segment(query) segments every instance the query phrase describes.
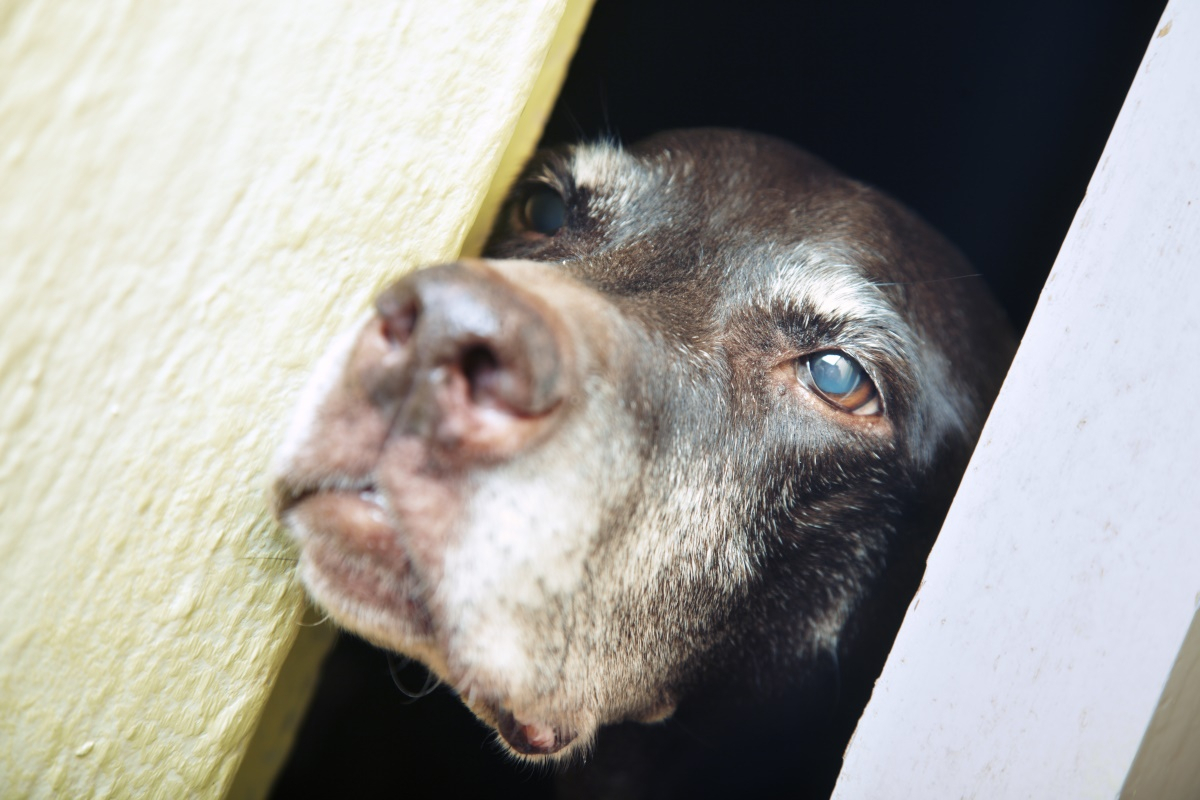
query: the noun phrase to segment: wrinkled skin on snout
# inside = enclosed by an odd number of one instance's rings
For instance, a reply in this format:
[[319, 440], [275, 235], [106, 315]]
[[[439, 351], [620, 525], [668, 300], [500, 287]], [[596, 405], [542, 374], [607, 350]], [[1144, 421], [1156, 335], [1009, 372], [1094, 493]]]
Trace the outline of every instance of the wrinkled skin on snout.
[[691, 693], [723, 681], [770, 688], [801, 679], [817, 654], [835, 651], [905, 538], [903, 526], [931, 490], [932, 476], [953, 481], [977, 434], [1012, 348], [1004, 322], [960, 255], [912, 214], [805, 153], [769, 138], [721, 130], [667, 133], [625, 150], [605, 143], [539, 153], [514, 188], [484, 258], [422, 269], [400, 280], [378, 298], [374, 315], [332, 345], [309, 384], [277, 460], [277, 511], [301, 546], [300, 575], [311, 596], [343, 627], [423, 662], [518, 754], [540, 760], [584, 752], [604, 724], [664, 719]]

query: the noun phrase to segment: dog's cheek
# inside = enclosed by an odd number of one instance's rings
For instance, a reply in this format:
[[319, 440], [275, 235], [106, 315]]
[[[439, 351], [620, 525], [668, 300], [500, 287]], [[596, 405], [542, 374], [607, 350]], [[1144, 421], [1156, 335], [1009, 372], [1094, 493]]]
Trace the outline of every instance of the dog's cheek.
[[436, 588], [436, 602], [445, 619], [455, 620], [448, 647], [453, 667], [508, 699], [514, 708], [556, 706], [555, 712], [575, 714], [592, 705], [587, 666], [571, 663], [573, 645], [599, 640], [601, 633], [593, 630], [595, 605], [604, 601], [595, 593], [592, 581], [597, 566], [592, 561], [612, 506], [626, 502], [639, 470], [632, 419], [621, 409], [611, 388], [596, 384], [559, 434], [520, 459], [472, 477], [463, 522], [445, 550], [442, 579]]

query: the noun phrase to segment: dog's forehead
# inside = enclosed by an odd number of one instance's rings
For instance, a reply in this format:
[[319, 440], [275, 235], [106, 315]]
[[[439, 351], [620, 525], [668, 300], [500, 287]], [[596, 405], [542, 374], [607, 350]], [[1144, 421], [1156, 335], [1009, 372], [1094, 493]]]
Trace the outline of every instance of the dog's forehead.
[[879, 329], [901, 330], [906, 327], [899, 311], [881, 283], [870, 279], [864, 266], [867, 261], [862, 254], [840, 242], [818, 240], [777, 246], [770, 243], [747, 250], [728, 270], [725, 292], [731, 307], [758, 309], [773, 315], [810, 317], [837, 324], [864, 324]]
[[[777, 201], [781, 196], [779, 188], [766, 185], [772, 176], [766, 166], [737, 148], [729, 148], [725, 138], [690, 135], [659, 135], [627, 149], [611, 141], [576, 146], [571, 152], [568, 164], [574, 183], [588, 194], [590, 215], [611, 219], [636, 215], [641, 223], [657, 235], [674, 233], [707, 234], [706, 240], [715, 241], [712, 231], [723, 228], [727, 236], [742, 234], [745, 224], [730, 224], [760, 212], [768, 216], [781, 210]], [[798, 181], [789, 188], [803, 191]], [[753, 230], [744, 230], [746, 236], [755, 235]]]
[[958, 253], [928, 227], [885, 195], [845, 177], [805, 151], [773, 139], [721, 131], [659, 135], [626, 150], [609, 144], [576, 147], [568, 162], [575, 185], [586, 192], [589, 212], [607, 233], [601, 265], [637, 263], [637, 270], [619, 269], [624, 275], [649, 270], [655, 276], [635, 279], [630, 285], [657, 289], [644, 296], [651, 308], [683, 308], [686, 313], [655, 314], [658, 330], [703, 350], [771, 346], [770, 331], [778, 331], [802, 349], [832, 348], [847, 351], [866, 367], [895, 411], [901, 394], [921, 443], [919, 457], [928, 459], [946, 431], [962, 429], [966, 400], [950, 389], [934, 398], [920, 386], [950, 386], [944, 349], [953, 347], [947, 325], [936, 322], [915, 295], [967, 270]]
[[629, 150], [608, 142], [575, 147], [569, 163], [575, 185], [588, 192], [589, 212], [611, 222], [620, 219], [629, 241], [653, 234], [661, 242], [675, 241], [674, 254], [693, 261], [694, 273], [709, 276], [709, 286], [719, 289], [724, 301], [715, 307], [726, 311], [739, 307], [774, 308], [841, 321], [860, 319], [898, 325], [897, 313], [889, 297], [887, 268], [898, 260], [893, 253], [881, 252], [890, 242], [870, 194], [802, 151], [748, 137], [700, 131], [700, 136], [658, 136]]
[[678, 171], [685, 177], [691, 172], [690, 161], [671, 165], [670, 153], [664, 153], [662, 159], [638, 158], [616, 143], [603, 142], [575, 147], [571, 154], [570, 169], [576, 185], [588, 190], [615, 207], [619, 203], [627, 203], [645, 192], [653, 190], [665, 177], [667, 173]]

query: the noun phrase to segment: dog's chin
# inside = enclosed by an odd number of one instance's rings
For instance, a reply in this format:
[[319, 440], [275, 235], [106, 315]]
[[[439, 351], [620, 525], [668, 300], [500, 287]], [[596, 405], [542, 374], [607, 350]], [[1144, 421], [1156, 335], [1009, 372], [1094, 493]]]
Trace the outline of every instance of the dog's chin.
[[547, 762], [565, 760], [584, 750], [592, 740], [598, 726], [593, 722], [547, 713], [541, 707], [547, 698], [539, 697], [527, 702], [513, 696], [500, 675], [490, 679], [487, 665], [462, 664], [443, 626], [437, 625], [407, 557], [397, 542], [403, 540], [380, 506], [379, 498], [372, 488], [312, 492], [296, 500], [283, 516], [302, 548], [299, 573], [308, 593], [338, 625], [383, 648], [420, 661], [443, 682], [454, 689], [475, 715], [498, 733], [499, 738], [513, 755], [524, 760]]

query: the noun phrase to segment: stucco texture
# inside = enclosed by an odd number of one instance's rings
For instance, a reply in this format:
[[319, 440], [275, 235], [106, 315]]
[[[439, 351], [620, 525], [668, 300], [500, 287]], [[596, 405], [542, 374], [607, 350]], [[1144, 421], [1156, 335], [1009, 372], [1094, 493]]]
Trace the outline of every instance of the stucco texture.
[[220, 796], [227, 791], [278, 671], [298, 631], [304, 602], [292, 574], [294, 552], [267, 512], [267, 469], [289, 407], [327, 339], [366, 309], [374, 293], [408, 268], [457, 256], [506, 153], [509, 172], [531, 145], [583, 16], [574, 0], [288, 3], [277, 0], [40, 3], [0, 0], [0, 636], [0, 786], [7, 797]]

